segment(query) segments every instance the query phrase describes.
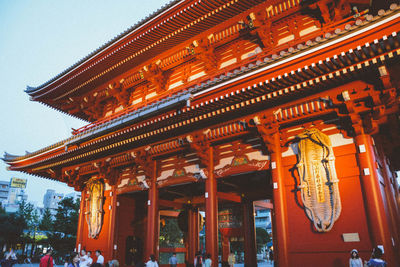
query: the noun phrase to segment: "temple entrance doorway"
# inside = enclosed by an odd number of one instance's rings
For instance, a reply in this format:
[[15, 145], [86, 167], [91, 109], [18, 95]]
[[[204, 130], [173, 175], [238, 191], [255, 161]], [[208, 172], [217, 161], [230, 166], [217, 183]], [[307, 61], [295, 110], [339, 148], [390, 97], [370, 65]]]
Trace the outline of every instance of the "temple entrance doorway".
[[[217, 178], [218, 218], [218, 254], [219, 266], [227, 266], [230, 257], [235, 259], [235, 266], [273, 266], [267, 262], [268, 249], [273, 249], [272, 238], [272, 188], [271, 175], [269, 171], [257, 171]], [[205, 201], [205, 179], [200, 178], [196, 181], [175, 186], [159, 186], [158, 191], [158, 215], [155, 219], [159, 225], [157, 247], [158, 260], [162, 264], [168, 264], [168, 260], [175, 252], [179, 263], [193, 263], [199, 251], [204, 257], [207, 253], [205, 223], [207, 219]], [[140, 259], [144, 260], [146, 244], [148, 201], [148, 192], [144, 190], [139, 192], [118, 194], [117, 206], [115, 236], [118, 246], [116, 253], [117, 258], [127, 266], [131, 266]]]
[[235, 262], [235, 267], [246, 266], [273, 266], [272, 261], [268, 258], [270, 250], [273, 250], [272, 213], [273, 208], [272, 199], [272, 188], [271, 173], [268, 171], [257, 171], [228, 176], [218, 179], [218, 215], [219, 241], [219, 250], [220, 266], [229, 266], [233, 259]]
[[147, 194], [144, 192], [136, 192], [134, 193], [127, 193], [119, 195], [118, 194], [117, 201], [116, 222], [114, 232], [117, 246], [114, 248], [116, 257], [122, 266], [134, 266], [144, 260], [144, 243], [146, 239], [145, 231], [146, 227], [146, 210]]

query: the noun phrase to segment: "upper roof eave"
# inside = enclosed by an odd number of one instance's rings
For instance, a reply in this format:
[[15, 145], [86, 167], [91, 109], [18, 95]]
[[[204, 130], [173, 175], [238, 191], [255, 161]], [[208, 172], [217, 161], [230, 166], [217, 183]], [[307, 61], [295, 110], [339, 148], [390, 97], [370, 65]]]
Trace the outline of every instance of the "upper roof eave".
[[[223, 82], [225, 79], [230, 80], [243, 76], [247, 74], [253, 73], [271, 63], [264, 62], [260, 65], [256, 65], [251, 67], [246, 68], [241, 72], [236, 73], [232, 73], [228, 77], [224, 76], [211, 83], [206, 82], [201, 84], [203, 85], [193, 87], [188, 89], [194, 98], [198, 95], [203, 94], [208, 92], [208, 89], [211, 89], [216, 83]], [[366, 25], [359, 25], [355, 27], [356, 28], [349, 31], [353, 33], [353, 37], [357, 35], [357, 28], [366, 30], [364, 27], [368, 26], [374, 28], [375, 22], [386, 23], [386, 22], [380, 20], [395, 14], [395, 19], [398, 19], [400, 15], [400, 7], [392, 11], [389, 11], [385, 14], [376, 17], [373, 21], [366, 23]], [[12, 157], [3, 158], [4, 161], [13, 162], [19, 159], [12, 158], [16, 156], [9, 155]], [[327, 45], [332, 42], [335, 42], [335, 37], [326, 42]], [[73, 141], [69, 138], [61, 142], [64, 144], [68, 141]], [[36, 152], [30, 154], [21, 157], [25, 158], [35, 154]], [[344, 36], [338, 37], [340, 39], [345, 39]], [[106, 126], [102, 126], [99, 128], [106, 128]], [[117, 120], [121, 120], [123, 118], [117, 118]], [[279, 61], [278, 57], [275, 61]], [[146, 108], [152, 108], [151, 106]], [[79, 139], [78, 135], [76, 139]], [[92, 130], [97, 130], [96, 128]]]
[[116, 36], [108, 42], [104, 44], [86, 56], [54, 77], [42, 84], [36, 87], [27, 85], [26, 89], [23, 91], [31, 96], [36, 92], [70, 72], [90, 59], [105, 49], [109, 47], [113, 44], [119, 41], [126, 36], [132, 33], [138, 28], [169, 9], [183, 0], [172, 0], [163, 6], [159, 9], [144, 18], [125, 31]]

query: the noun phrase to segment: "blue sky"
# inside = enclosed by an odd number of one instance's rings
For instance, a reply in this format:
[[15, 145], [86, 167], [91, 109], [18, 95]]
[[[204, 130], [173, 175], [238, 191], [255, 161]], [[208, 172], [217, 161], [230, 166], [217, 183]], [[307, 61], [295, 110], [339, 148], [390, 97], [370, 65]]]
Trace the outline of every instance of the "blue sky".
[[[20, 155], [37, 150], [71, 136], [71, 128], [78, 128], [86, 123], [63, 114], [39, 103], [30, 101], [28, 96], [24, 91], [27, 85], [38, 86], [53, 77], [120, 33], [128, 28], [169, 1], [153, 0], [140, 1], [134, 0], [112, 1], [108, 0], [37, 0], [33, 1], [25, 0], [0, 0], [0, 126], [0, 152], [2, 157], [4, 150], [11, 154]], [[0, 180], [8, 180], [12, 177], [28, 178], [27, 192], [29, 201], [33, 201], [42, 206], [43, 196], [46, 190], [51, 188], [62, 193], [70, 193], [72, 189], [61, 183], [28, 175], [22, 173], [6, 171], [6, 165], [0, 160]]]

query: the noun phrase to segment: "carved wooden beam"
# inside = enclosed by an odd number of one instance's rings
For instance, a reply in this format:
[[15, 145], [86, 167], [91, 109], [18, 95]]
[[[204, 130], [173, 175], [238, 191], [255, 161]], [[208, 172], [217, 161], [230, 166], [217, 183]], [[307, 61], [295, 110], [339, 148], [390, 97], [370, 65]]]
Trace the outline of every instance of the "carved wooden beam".
[[355, 87], [352, 91], [348, 90], [344, 90], [338, 98], [332, 99], [333, 103], [338, 109], [338, 115], [342, 120], [342, 125], [348, 132], [349, 136], [352, 136], [364, 133], [369, 134], [376, 134], [379, 130], [379, 125], [386, 123], [390, 114], [398, 113], [399, 109], [399, 100], [397, 96], [396, 89], [392, 88], [377, 90], [371, 85], [364, 86], [359, 82], [352, 83]]
[[167, 88], [166, 89], [166, 85], [168, 78], [168, 76], [166, 72], [162, 70], [160, 66], [160, 62], [158, 61], [159, 62], [152, 63], [147, 66], [143, 67], [143, 72], [144, 78], [153, 84], [156, 88], [156, 92], [159, 93], [164, 92]]
[[266, 48], [268, 49], [272, 48], [272, 40], [271, 27], [272, 23], [270, 19], [267, 18], [267, 14], [265, 9], [256, 14], [251, 13], [239, 22], [237, 22], [245, 27], [240, 30], [240, 35], [243, 39], [254, 43], [258, 45], [262, 48]]
[[111, 84], [108, 86], [110, 90], [111, 95], [117, 100], [118, 104], [118, 105], [122, 105], [123, 107], [127, 107], [129, 104], [130, 94], [126, 87], [122, 86], [122, 84], [124, 81], [124, 79], [123, 79], [118, 82], [115, 82]]
[[[204, 131], [195, 133], [186, 137], [186, 139], [189, 145], [191, 150], [195, 151], [200, 161], [200, 165], [204, 168], [205, 168], [210, 165], [209, 158], [209, 150], [211, 146], [210, 142], [206, 139], [206, 135], [208, 130]], [[218, 164], [219, 160], [217, 156], [215, 155], [214, 156], [214, 166]], [[215, 153], [215, 149], [213, 152]]]
[[262, 115], [256, 116], [249, 120], [248, 123], [250, 129], [253, 128], [258, 134], [263, 141], [264, 144], [267, 149], [270, 153], [275, 152], [275, 142], [273, 136], [275, 134], [279, 132], [279, 123], [275, 122], [273, 114], [266, 114]]
[[101, 104], [101, 100], [100, 98], [93, 95], [94, 94], [88, 94], [90, 95], [84, 97], [81, 99], [79, 107], [82, 112], [86, 114], [89, 118], [89, 120], [95, 120], [99, 119], [102, 115], [104, 106]]
[[67, 183], [68, 186], [73, 187], [77, 191], [83, 191], [86, 185], [81, 179], [80, 175], [79, 174], [79, 168], [74, 168], [76, 169], [65, 170], [62, 174], [62, 181]]
[[193, 44], [195, 52], [195, 55], [196, 59], [203, 62], [205, 67], [205, 72], [209, 74], [213, 72], [218, 68], [218, 64], [215, 52], [213, 46], [208, 44], [208, 40], [207, 39], [203, 39], [199, 41], [194, 41]]
[[134, 158], [136, 164], [140, 165], [140, 166], [144, 173], [146, 178], [145, 182], [148, 184], [144, 186], [147, 188], [147, 186], [151, 186], [151, 182], [154, 176], [158, 176], [157, 172], [155, 173], [154, 165], [154, 161], [150, 154], [149, 155], [150, 146], [147, 147], [136, 151], [135, 151], [131, 153]]
[[[314, 2], [310, 1], [303, 1], [303, 7], [310, 9], [310, 14], [317, 18], [318, 10], [320, 13], [320, 15], [324, 23], [328, 24], [336, 21], [340, 21], [351, 13], [351, 8], [350, 4], [348, 0], [341, 0], [337, 1], [333, 0], [318, 0]], [[307, 2], [312, 2], [311, 4], [307, 4]]]

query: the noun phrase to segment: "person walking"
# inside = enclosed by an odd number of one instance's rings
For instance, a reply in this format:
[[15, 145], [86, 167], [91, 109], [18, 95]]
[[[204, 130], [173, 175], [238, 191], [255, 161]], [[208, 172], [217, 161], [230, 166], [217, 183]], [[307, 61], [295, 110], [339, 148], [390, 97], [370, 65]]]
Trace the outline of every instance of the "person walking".
[[169, 263], [171, 267], [176, 267], [178, 262], [177, 258], [176, 257], [176, 253], [172, 253], [174, 254], [169, 258]]
[[80, 258], [78, 253], [74, 252], [72, 252], [69, 259], [68, 266], [69, 267], [79, 267], [79, 260]]
[[351, 252], [351, 256], [349, 260], [349, 267], [363, 267], [363, 263], [361, 258], [360, 258], [357, 250], [355, 249], [354, 248]]
[[45, 255], [41, 258], [40, 262], [39, 267], [53, 267], [53, 259], [51, 255], [52, 254], [52, 250], [50, 249], [48, 249]]
[[155, 258], [155, 255], [151, 254], [149, 258], [149, 261], [146, 263], [146, 267], [159, 267], [159, 266]]
[[367, 262], [367, 266], [372, 267], [386, 267], [387, 265], [387, 263], [383, 260], [382, 259], [383, 254], [382, 250], [378, 247], [375, 247], [373, 250], [371, 257], [371, 259]]

